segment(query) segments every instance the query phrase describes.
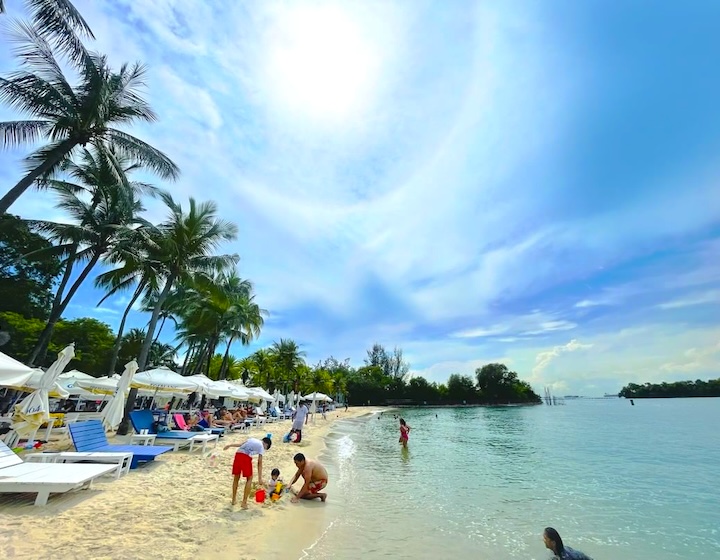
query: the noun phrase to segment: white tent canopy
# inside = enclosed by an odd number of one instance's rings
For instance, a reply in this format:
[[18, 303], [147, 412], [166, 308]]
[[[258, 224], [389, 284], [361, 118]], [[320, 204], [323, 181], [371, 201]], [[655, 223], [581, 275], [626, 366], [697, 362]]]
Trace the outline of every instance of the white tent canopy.
[[60, 379], [94, 379], [93, 376], [74, 369], [67, 372], [65, 372], [60, 375]]
[[162, 366], [154, 369], [144, 371], [135, 375], [132, 380], [131, 387], [156, 391], [160, 392], [181, 393], [189, 393], [198, 391], [200, 385], [188, 377], [185, 377], [176, 373], [167, 367]]
[[267, 401], [273, 401], [275, 398], [264, 389], [260, 387], [246, 387], [245, 389], [252, 395], [262, 400]]
[[310, 394], [300, 397], [300, 400], [310, 401], [315, 402], [331, 402], [332, 398], [322, 393], [318, 392], [315, 392]]
[[0, 353], [0, 387], [24, 387], [27, 381], [32, 376], [33, 370], [29, 367], [1, 352]]

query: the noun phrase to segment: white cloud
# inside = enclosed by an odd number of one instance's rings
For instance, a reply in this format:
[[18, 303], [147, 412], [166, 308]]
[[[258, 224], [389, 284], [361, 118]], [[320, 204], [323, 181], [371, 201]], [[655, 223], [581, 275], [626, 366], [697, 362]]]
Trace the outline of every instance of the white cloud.
[[574, 339], [571, 340], [571, 341], [564, 345], [554, 347], [550, 350], [538, 353], [535, 362], [536, 362], [532, 372], [534, 378], [539, 378], [545, 371], [553, 361], [564, 353], [587, 349], [592, 348], [593, 344], [583, 344]]
[[684, 354], [683, 359], [675, 362], [669, 362], [660, 366], [660, 369], [665, 372], [676, 373], [706, 372], [710, 370], [716, 370], [720, 369], [720, 341], [715, 344], [699, 348], [690, 348]]
[[720, 290], [715, 290], [692, 294], [686, 297], [664, 302], [657, 306], [661, 309], [676, 309], [707, 304], [716, 304], [720, 303]]

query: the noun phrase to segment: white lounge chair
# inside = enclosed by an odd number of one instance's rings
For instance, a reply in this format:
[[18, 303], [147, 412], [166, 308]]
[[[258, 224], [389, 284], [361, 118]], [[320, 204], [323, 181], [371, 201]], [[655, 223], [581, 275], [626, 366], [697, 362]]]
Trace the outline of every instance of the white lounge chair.
[[36, 493], [35, 506], [42, 506], [46, 504], [51, 493], [64, 493], [77, 488], [86, 487], [90, 488], [94, 479], [116, 470], [116, 465], [84, 464], [28, 463], [24, 463], [21, 458], [8, 448], [4, 443], [0, 442], [0, 493]]

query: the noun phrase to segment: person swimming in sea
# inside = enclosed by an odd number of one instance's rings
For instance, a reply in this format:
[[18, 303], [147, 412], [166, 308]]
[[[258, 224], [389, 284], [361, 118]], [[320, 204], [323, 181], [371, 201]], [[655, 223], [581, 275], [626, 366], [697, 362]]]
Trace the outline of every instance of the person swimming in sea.
[[399, 442], [404, 446], [402, 447], [407, 448], [409, 437], [410, 427], [402, 417], [399, 421], [400, 423], [400, 435]]
[[579, 551], [564, 545], [562, 539], [557, 531], [553, 527], [548, 527], [544, 529], [543, 538], [546, 548], [553, 552], [553, 558], [560, 560], [591, 560], [593, 559]]

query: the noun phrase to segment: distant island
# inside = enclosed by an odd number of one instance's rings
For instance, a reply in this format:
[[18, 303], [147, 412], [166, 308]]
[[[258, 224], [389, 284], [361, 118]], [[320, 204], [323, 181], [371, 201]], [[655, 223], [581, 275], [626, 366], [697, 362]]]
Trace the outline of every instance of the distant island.
[[626, 386], [620, 391], [619, 396], [627, 398], [670, 398], [693, 397], [720, 397], [720, 379], [716, 379], [705, 381], [701, 380], [691, 381], [665, 382], [658, 384], [646, 383], [642, 385], [631, 383]]

